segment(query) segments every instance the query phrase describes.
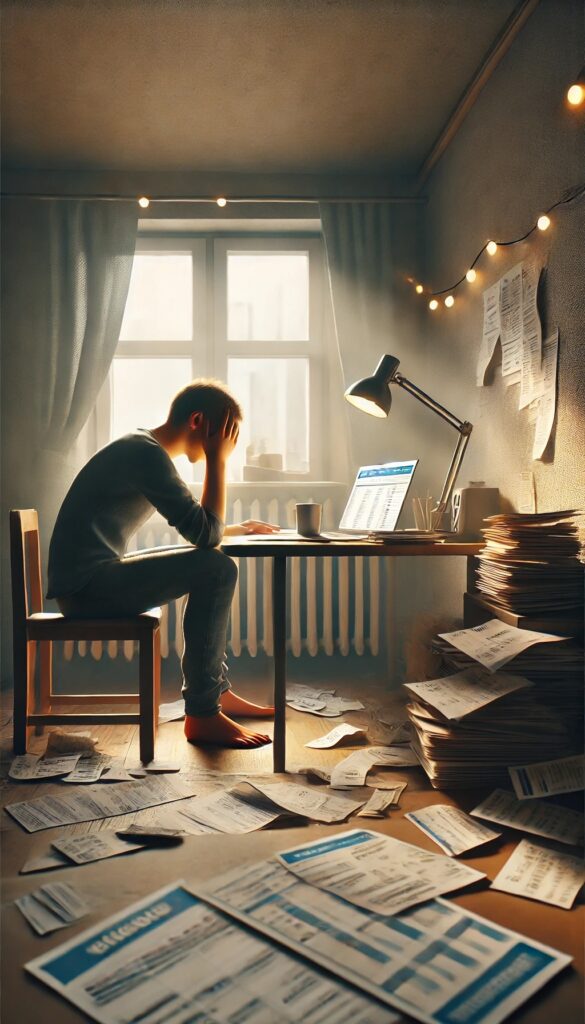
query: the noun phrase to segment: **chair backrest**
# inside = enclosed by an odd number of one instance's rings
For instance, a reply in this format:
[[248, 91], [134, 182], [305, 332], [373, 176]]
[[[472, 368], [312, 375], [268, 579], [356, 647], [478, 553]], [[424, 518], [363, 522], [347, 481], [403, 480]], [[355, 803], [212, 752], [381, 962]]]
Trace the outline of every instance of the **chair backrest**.
[[38, 518], [37, 511], [33, 509], [19, 510], [10, 510], [10, 541], [11, 561], [12, 607], [14, 628], [24, 629], [25, 621], [29, 614], [43, 611], [43, 594], [40, 553]]

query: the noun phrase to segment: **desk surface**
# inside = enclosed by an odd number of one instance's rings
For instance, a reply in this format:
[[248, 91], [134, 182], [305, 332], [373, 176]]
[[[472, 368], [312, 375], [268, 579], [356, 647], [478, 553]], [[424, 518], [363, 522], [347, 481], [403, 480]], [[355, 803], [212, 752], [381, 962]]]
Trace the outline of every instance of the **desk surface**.
[[264, 556], [269, 557], [311, 556], [328, 557], [353, 555], [370, 556], [476, 556], [482, 549], [484, 544], [446, 541], [416, 542], [410, 541], [388, 543], [370, 540], [337, 540], [324, 542], [308, 540], [274, 540], [269, 536], [263, 537], [255, 536], [225, 537], [221, 545], [222, 549], [231, 555], [238, 557]]

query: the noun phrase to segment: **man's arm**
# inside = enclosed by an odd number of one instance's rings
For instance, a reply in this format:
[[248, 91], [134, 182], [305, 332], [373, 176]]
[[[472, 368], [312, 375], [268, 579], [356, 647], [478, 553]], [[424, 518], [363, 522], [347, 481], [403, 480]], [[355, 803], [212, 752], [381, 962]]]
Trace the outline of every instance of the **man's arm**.
[[225, 522], [226, 510], [226, 465], [227, 459], [234, 449], [238, 439], [239, 431], [239, 425], [232, 412], [228, 410], [221, 425], [216, 432], [211, 434], [209, 420], [206, 424], [206, 436], [203, 444], [206, 460], [206, 469], [201, 500], [201, 504], [204, 509], [213, 513], [223, 522]]

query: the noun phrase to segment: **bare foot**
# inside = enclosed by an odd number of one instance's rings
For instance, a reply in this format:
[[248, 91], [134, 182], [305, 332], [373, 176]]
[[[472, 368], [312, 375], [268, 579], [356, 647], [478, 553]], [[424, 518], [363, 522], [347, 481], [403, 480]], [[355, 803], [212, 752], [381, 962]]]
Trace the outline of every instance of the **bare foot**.
[[262, 706], [246, 700], [232, 691], [228, 690], [221, 695], [220, 700], [223, 711], [230, 715], [246, 718], [255, 717], [274, 717], [274, 707], [270, 706]]
[[187, 740], [196, 744], [208, 744], [228, 748], [248, 749], [257, 747], [270, 743], [272, 739], [267, 735], [253, 732], [239, 725], [220, 712], [212, 716], [192, 716], [186, 715], [184, 729]]

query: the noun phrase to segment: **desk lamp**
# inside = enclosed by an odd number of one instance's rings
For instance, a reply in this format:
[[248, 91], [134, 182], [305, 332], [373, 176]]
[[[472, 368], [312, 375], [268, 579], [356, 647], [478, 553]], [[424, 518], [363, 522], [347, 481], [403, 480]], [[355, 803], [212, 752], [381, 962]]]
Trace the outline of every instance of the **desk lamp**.
[[381, 358], [372, 376], [367, 377], [353, 383], [345, 392], [345, 398], [353, 405], [368, 414], [382, 418], [389, 415], [392, 400], [390, 384], [397, 384], [455, 428], [459, 435], [455, 449], [438, 503], [433, 510], [433, 527], [440, 527], [442, 516], [448, 506], [472, 430], [472, 424], [466, 421], [462, 421], [421, 390], [398, 371], [399, 361], [396, 357], [387, 354]]

